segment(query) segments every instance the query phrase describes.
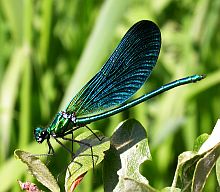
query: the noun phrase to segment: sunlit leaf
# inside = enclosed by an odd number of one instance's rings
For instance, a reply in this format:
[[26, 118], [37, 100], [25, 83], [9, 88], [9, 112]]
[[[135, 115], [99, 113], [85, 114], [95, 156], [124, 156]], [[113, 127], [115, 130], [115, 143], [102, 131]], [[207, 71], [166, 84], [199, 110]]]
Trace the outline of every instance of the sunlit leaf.
[[[199, 150], [199, 152], [191, 151], [185, 152], [179, 155], [178, 159], [178, 163], [175, 175], [173, 182], [172, 187], [178, 187], [182, 189], [180, 190], [187, 191], [202, 191], [204, 187], [208, 177], [215, 164], [219, 157], [220, 153], [220, 144], [218, 139], [219, 137], [219, 121], [218, 121], [212, 133], [208, 138], [208, 134], [204, 134], [197, 138], [195, 146], [196, 150]], [[201, 146], [200, 149], [199, 148], [199, 146]], [[218, 172], [218, 168], [216, 168], [217, 170]], [[217, 176], [218, 178], [218, 174], [217, 172]]]
[[28, 152], [27, 152], [17, 149], [14, 153], [15, 157], [19, 159], [27, 165], [32, 175], [41, 183], [46, 187], [52, 191], [57, 192], [61, 191], [55, 179], [46, 166], [41, 161], [41, 160], [32, 154]]
[[218, 158], [218, 160], [216, 162], [216, 174], [219, 187], [220, 185], [220, 158]]
[[183, 187], [185, 191], [188, 187], [190, 190], [191, 182], [192, 184], [193, 173], [197, 162], [201, 157], [201, 155], [199, 155], [195, 152], [191, 151], [186, 151], [188, 152], [184, 152], [178, 156], [178, 163], [175, 174], [174, 179], [172, 185], [172, 187], [177, 187], [181, 188]]
[[172, 187], [167, 187], [163, 189], [162, 188], [161, 192], [181, 192], [181, 189]]
[[200, 154], [206, 151], [207, 151], [212, 148], [217, 144], [220, 142], [220, 120], [218, 120], [210, 136], [207, 140], [205, 143], [204, 141], [204, 143], [199, 150], [199, 152]]
[[217, 144], [213, 149], [208, 152], [207, 153], [204, 157], [199, 160], [196, 166], [193, 178], [192, 185], [192, 191], [203, 191], [204, 186], [211, 171], [220, 155], [220, 144]]
[[148, 180], [140, 174], [139, 170], [142, 163], [147, 160], [151, 160], [150, 150], [149, 149], [146, 131], [141, 124], [137, 121], [133, 119], [128, 119], [130, 120], [125, 121], [117, 127], [111, 139], [111, 143], [112, 147], [111, 148], [106, 155], [103, 172], [104, 176], [104, 185], [105, 191], [129, 191], [127, 190], [134, 191], [155, 191], [149, 184]]
[[65, 187], [66, 191], [67, 191], [77, 184], [78, 185], [80, 181], [81, 183], [82, 178], [87, 171], [93, 168], [93, 161], [95, 166], [99, 164], [104, 158], [104, 152], [110, 148], [110, 143], [109, 139], [105, 137], [100, 133], [96, 132], [96, 135], [102, 140], [98, 141], [100, 140], [94, 135], [90, 132], [86, 132], [81, 134], [77, 137], [75, 139], [88, 144], [93, 147], [92, 148], [92, 152], [90, 147], [84, 144], [80, 144], [80, 147], [76, 154], [76, 156], [73, 161], [68, 167], [66, 174], [65, 183]]
[[198, 137], [197, 138], [194, 143], [193, 150], [194, 151], [199, 151], [199, 150], [203, 144], [209, 137], [209, 135], [205, 133], [203, 134]]

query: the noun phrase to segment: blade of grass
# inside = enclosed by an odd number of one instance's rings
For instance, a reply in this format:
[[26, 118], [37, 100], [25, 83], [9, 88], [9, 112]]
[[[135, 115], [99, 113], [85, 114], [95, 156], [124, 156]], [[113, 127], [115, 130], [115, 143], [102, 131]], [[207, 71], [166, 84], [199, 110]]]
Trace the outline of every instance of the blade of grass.
[[[31, 98], [31, 76], [32, 78], [31, 69], [31, 64], [29, 54], [24, 60], [24, 69], [22, 77], [21, 92], [20, 103], [19, 122], [19, 132], [20, 130], [19, 139], [19, 147], [22, 148], [28, 143], [28, 141], [31, 129], [30, 130], [31, 120], [31, 112], [30, 108]], [[32, 21], [31, 23], [32, 13], [32, 3], [29, 1], [25, 1], [24, 4], [24, 17], [23, 15], [24, 21], [24, 32], [23, 41], [25, 45], [27, 43], [30, 48], [31, 46], [31, 42], [32, 36], [31, 32]]]
[[46, 0], [48, 1], [43, 1], [41, 5], [42, 5], [42, 24], [40, 34], [41, 38], [40, 39], [40, 45], [39, 54], [40, 64], [45, 64], [47, 60], [48, 50], [50, 43], [50, 37], [51, 27], [52, 11], [53, 1], [51, 0]]
[[[4, 164], [4, 166], [1, 166], [0, 169], [0, 181], [4, 181], [5, 182], [1, 182], [0, 189], [0, 191], [8, 191], [13, 184], [16, 184], [17, 180], [21, 178], [23, 174], [27, 172], [27, 169], [25, 165], [22, 165], [22, 163], [18, 161], [12, 156], [12, 157], [7, 160]], [[27, 146], [24, 148], [22, 148], [26, 151], [37, 152], [37, 154], [45, 154], [45, 151], [47, 151], [47, 149], [45, 145], [43, 145], [39, 146], [39, 144], [35, 142], [33, 142]], [[52, 143], [53, 147], [55, 150], [55, 152], [58, 148], [59, 146], [60, 145], [54, 142]], [[6, 178], [8, 179], [5, 179]]]
[[1, 11], [2, 10], [9, 26], [10, 27], [10, 31], [14, 39], [14, 43], [21, 43], [22, 37], [22, 12], [23, 14], [22, 7], [22, 2], [20, 1], [6, 0], [2, 0], [1, 2], [0, 0], [0, 4], [2, 7]]
[[7, 69], [3, 78], [0, 91], [1, 96], [0, 97], [0, 104], [1, 108], [0, 119], [0, 127], [1, 127], [0, 131], [1, 151], [3, 151], [3, 156], [1, 156], [1, 160], [3, 160], [4, 159], [9, 147], [9, 140], [10, 134], [12, 127], [12, 123], [14, 116], [14, 107], [19, 88], [19, 84], [21, 76], [21, 73], [23, 69], [25, 59], [28, 53], [29, 48], [27, 46], [23, 46], [22, 48], [16, 49], [14, 53]]

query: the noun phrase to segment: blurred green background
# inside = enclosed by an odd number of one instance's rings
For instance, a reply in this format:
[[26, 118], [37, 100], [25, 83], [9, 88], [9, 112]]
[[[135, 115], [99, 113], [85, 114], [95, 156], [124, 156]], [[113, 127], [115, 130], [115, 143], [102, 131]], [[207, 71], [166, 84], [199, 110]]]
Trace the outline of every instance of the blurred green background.
[[[47, 126], [59, 110], [63, 109], [77, 92], [101, 67], [117, 45], [127, 30], [135, 23], [140, 20], [146, 19], [154, 21], [161, 28], [162, 38], [162, 47], [158, 62], [149, 80], [135, 96], [137, 97], [175, 79], [194, 74], [207, 74], [207, 78], [200, 82], [177, 88], [124, 112], [107, 119], [88, 125], [94, 129], [100, 129], [106, 136], [110, 136], [119, 122], [130, 117], [137, 119], [147, 129], [153, 159], [152, 162], [145, 162], [141, 168], [142, 174], [149, 180], [151, 185], [158, 189], [171, 185], [177, 162], [177, 157], [181, 152], [192, 149], [195, 138], [202, 133], [211, 133], [220, 113], [220, 91], [219, 87], [220, 79], [220, 0], [158, 0], [154, 1], [146, 0], [93, 0], [75, 0], [71, 1], [47, 0], [40, 1], [16, 0], [0, 0], [0, 130], [0, 191], [20, 191], [16, 179], [25, 181], [33, 178], [27, 174], [27, 169], [20, 161], [16, 161], [13, 156], [13, 151], [18, 148], [29, 151], [36, 154], [47, 153], [47, 144], [40, 145], [35, 142], [33, 136], [33, 129], [37, 126]], [[97, 166], [94, 172], [90, 171], [76, 191], [103, 191], [101, 166]], [[70, 159], [66, 152], [56, 146], [56, 156], [51, 159], [49, 166], [55, 176], [64, 170]], [[206, 186], [206, 191], [214, 191], [218, 185], [212, 173]]]

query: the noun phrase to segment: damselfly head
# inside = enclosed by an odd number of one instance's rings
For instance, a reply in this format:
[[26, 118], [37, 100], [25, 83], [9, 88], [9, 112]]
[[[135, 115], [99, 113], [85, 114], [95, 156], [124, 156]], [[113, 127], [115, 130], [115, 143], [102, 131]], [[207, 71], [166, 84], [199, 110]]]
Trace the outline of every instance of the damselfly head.
[[47, 129], [42, 128], [38, 127], [36, 129], [35, 127], [34, 134], [35, 140], [39, 143], [41, 143], [46, 139], [50, 136], [49, 135], [47, 131]]

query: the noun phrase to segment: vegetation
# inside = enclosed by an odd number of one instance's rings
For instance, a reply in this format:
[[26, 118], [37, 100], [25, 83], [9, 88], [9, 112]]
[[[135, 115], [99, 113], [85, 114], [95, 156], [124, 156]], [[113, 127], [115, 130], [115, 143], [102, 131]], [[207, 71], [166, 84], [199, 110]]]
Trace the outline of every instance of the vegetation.
[[[111, 137], [118, 123], [130, 117], [137, 119], [147, 130], [152, 160], [141, 164], [141, 172], [149, 181], [150, 185], [158, 189], [171, 185], [176, 170], [178, 155], [183, 152], [188, 150], [192, 151], [195, 140], [200, 134], [206, 133], [210, 134], [219, 116], [220, 80], [220, 70], [219, 66], [220, 56], [220, 33], [219, 29], [220, 13], [220, 0], [205, 0], [159, 1], [130, 0], [118, 1], [114, 0], [102, 1], [79, 0], [69, 1], [48, 0], [42, 1], [27, 1], [0, 0], [0, 7], [0, 133], [0, 191], [19, 191], [17, 179], [32, 181], [32, 177], [27, 175], [26, 167], [14, 158], [14, 149], [21, 149], [36, 154], [47, 153], [47, 146], [37, 144], [33, 137], [33, 129], [38, 126], [47, 126], [58, 111], [64, 108], [70, 100], [79, 90], [100, 68], [109, 56], [125, 33], [135, 22], [145, 19], [151, 20], [158, 24], [162, 34], [162, 47], [158, 62], [149, 80], [135, 96], [137, 97], [175, 79], [195, 74], [206, 74], [207, 78], [200, 82], [175, 89], [110, 118], [88, 125], [93, 129], [98, 129], [106, 136]], [[101, 164], [87, 173], [82, 182], [78, 187], [77, 191], [103, 191]], [[60, 147], [54, 143], [56, 155], [50, 159], [49, 169], [55, 176], [64, 171], [70, 160], [69, 155]], [[205, 187], [206, 191], [213, 191], [219, 186], [213, 171], [209, 177]], [[60, 186], [65, 186], [61, 175]]]

